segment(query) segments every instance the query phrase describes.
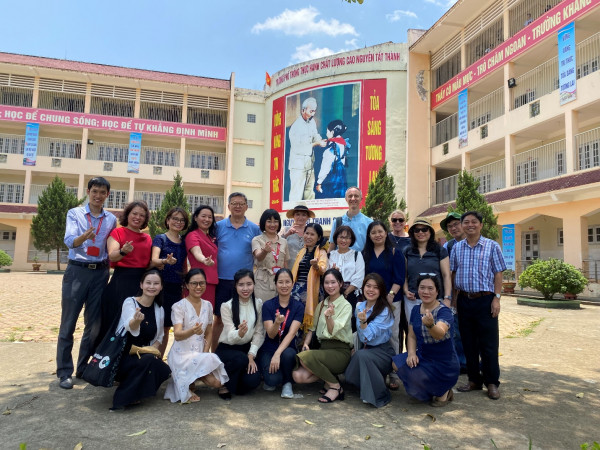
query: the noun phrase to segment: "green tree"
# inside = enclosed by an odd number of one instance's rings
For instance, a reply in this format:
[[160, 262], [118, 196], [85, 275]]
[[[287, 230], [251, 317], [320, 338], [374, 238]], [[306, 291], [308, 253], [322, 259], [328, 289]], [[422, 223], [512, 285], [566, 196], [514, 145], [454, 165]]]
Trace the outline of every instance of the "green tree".
[[160, 208], [152, 213], [148, 225], [151, 237], [164, 233], [168, 230], [164, 227], [164, 222], [167, 212], [174, 207], [180, 207], [189, 212], [190, 212], [190, 206], [185, 197], [183, 186], [182, 177], [178, 170], [174, 178], [173, 186], [166, 192]]
[[[483, 216], [483, 222], [482, 235], [493, 240], [497, 240], [499, 236], [497, 225], [497, 216], [493, 214], [493, 210], [488, 204], [484, 196], [478, 192], [479, 180], [476, 179], [468, 172], [464, 170], [459, 173], [458, 180], [458, 188], [455, 208], [449, 207], [447, 212], [458, 212], [460, 215], [467, 211], [477, 211]], [[447, 239], [451, 236], [447, 234]]]
[[8, 266], [12, 265], [13, 262], [12, 259], [5, 251], [1, 250], [0, 251], [0, 268], [5, 267], [3, 266]]
[[365, 200], [365, 205], [360, 212], [373, 219], [382, 221], [389, 228], [388, 218], [392, 211], [397, 210], [397, 199], [394, 192], [395, 186], [393, 176], [387, 174], [387, 162], [385, 162], [379, 170], [376, 176], [369, 184], [369, 188], [367, 196]]
[[66, 227], [66, 218], [68, 210], [81, 204], [86, 199], [77, 199], [76, 195], [67, 191], [65, 184], [57, 175], [39, 197], [37, 215], [33, 218], [31, 228], [31, 233], [33, 237], [33, 242], [35, 247], [45, 252], [56, 250], [56, 254], [57, 270], [60, 270], [60, 249], [66, 250], [67, 248], [64, 243], [64, 238]]

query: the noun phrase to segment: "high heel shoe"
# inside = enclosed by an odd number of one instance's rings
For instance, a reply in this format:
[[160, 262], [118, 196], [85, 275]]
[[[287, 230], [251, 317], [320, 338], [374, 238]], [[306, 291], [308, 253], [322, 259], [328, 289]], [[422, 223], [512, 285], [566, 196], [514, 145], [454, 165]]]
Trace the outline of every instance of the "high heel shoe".
[[331, 387], [328, 389], [338, 391], [338, 396], [334, 399], [329, 398], [325, 395], [322, 396], [317, 400], [321, 403], [331, 403], [337, 400], [342, 401], [344, 400], [345, 396], [345, 392], [342, 387], [338, 388], [335, 388]]

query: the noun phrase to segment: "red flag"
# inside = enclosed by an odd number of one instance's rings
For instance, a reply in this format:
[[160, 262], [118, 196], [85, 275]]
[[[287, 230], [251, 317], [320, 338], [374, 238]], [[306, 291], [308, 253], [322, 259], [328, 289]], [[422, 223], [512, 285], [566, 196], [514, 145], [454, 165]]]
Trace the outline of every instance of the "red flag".
[[269, 72], [265, 72], [266, 74], [266, 84], [269, 86], [271, 86], [271, 78], [269, 74], [267, 73]]

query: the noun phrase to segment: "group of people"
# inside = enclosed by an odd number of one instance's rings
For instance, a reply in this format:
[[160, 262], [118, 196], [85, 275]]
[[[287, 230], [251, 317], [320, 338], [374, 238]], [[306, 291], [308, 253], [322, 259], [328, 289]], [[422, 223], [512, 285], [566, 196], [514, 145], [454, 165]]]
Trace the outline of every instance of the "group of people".
[[[218, 395], [226, 400], [259, 387], [271, 392], [281, 385], [281, 398], [294, 398], [293, 384], [324, 382], [318, 402], [327, 403], [344, 399], [343, 374], [346, 384], [358, 387], [362, 401], [378, 408], [388, 403], [402, 380], [409, 397], [441, 407], [451, 401], [462, 364], [470, 379], [459, 391], [478, 390], [485, 384], [489, 398], [499, 399], [498, 322], [501, 272], [506, 268], [498, 244], [481, 236], [482, 217], [478, 212], [450, 213], [441, 226], [455, 238], [441, 248], [429, 219], [417, 218], [409, 228], [403, 211], [395, 211], [390, 215], [391, 228], [360, 213], [361, 191], [354, 186], [344, 192], [349, 211], [334, 220], [328, 243], [320, 224], [308, 221], [316, 215], [301, 204], [285, 213], [294, 223], [284, 230], [279, 212], [271, 209], [264, 211], [257, 226], [246, 218], [247, 200], [243, 193], [235, 192], [228, 197], [229, 216], [217, 223], [211, 206], [200, 205], [191, 216], [182, 208], [172, 208], [165, 217], [166, 233], [151, 237], [143, 232], [151, 214], [142, 200], [129, 203], [118, 220], [102, 207], [111, 188], [107, 180], [99, 176], [88, 181], [88, 204], [68, 211], [65, 243], [69, 249], [69, 262], [63, 279], [61, 323], [57, 351], [57, 372], [60, 388], [71, 389], [73, 372], [80, 379], [97, 344], [111, 330], [124, 328], [128, 340], [115, 377], [119, 384], [114, 395], [112, 409], [121, 409], [154, 395], [162, 383], [168, 380], [165, 398], [186, 403], [200, 401], [195, 385], [198, 380], [218, 390]], [[76, 368], [71, 355], [76, 321], [85, 304], [85, 325]], [[174, 341], [164, 362], [171, 327]], [[114, 270], [109, 282], [109, 264]]]

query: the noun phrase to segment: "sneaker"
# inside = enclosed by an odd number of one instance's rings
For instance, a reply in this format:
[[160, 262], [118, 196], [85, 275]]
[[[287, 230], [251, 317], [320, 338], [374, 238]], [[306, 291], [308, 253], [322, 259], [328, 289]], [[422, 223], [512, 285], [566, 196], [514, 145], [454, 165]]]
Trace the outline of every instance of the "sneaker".
[[263, 390], [268, 391], [273, 391], [277, 388], [275, 386], [271, 386], [266, 384], [267, 383], [263, 383]]
[[294, 394], [292, 388], [292, 382], [288, 382], [284, 384], [282, 388], [281, 397], [284, 398], [290, 399], [294, 398]]
[[73, 387], [73, 382], [71, 377], [64, 377], [60, 379], [59, 386], [64, 389], [72, 389]]

